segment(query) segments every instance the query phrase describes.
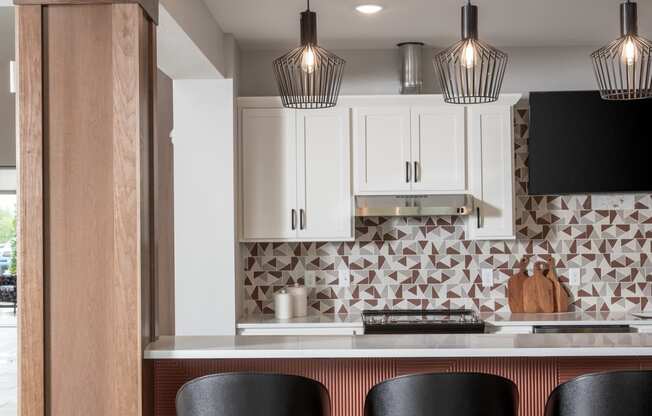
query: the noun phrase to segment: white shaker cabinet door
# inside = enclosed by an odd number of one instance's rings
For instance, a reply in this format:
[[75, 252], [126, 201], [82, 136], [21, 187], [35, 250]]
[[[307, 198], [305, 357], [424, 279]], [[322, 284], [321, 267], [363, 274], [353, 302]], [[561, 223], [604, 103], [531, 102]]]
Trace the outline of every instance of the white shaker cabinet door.
[[352, 218], [353, 213], [351, 192], [350, 155], [351, 142], [349, 109], [337, 109], [298, 111], [297, 132], [299, 155], [298, 160], [299, 172], [298, 176], [299, 220], [298, 238], [302, 240], [349, 240], [353, 239]]
[[476, 212], [469, 219], [469, 238], [479, 240], [502, 240], [515, 239], [513, 149], [513, 142], [512, 111], [510, 106], [490, 105], [481, 105], [469, 109], [469, 154], [470, 190], [475, 198]]
[[464, 192], [466, 188], [466, 134], [465, 107], [448, 105], [435, 107], [412, 107], [412, 136], [413, 190], [428, 193]]
[[295, 110], [279, 109], [243, 109], [241, 124], [242, 180], [243, 236], [244, 240], [272, 240], [296, 238], [298, 226], [297, 197], [297, 160], [296, 115]]
[[380, 194], [405, 193], [411, 191], [412, 181], [412, 175], [410, 125], [410, 107], [378, 107], [374, 108], [354, 108], [354, 138], [355, 194]]

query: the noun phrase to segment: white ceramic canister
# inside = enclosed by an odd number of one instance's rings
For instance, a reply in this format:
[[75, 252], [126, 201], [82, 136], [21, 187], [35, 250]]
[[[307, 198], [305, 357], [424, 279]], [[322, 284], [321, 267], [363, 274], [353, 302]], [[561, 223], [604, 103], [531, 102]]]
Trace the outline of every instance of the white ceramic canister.
[[292, 307], [292, 297], [286, 289], [282, 289], [274, 295], [275, 318], [280, 319], [288, 319], [292, 318], [293, 314]]
[[303, 317], [307, 316], [308, 306], [308, 299], [307, 290], [304, 286], [300, 286], [298, 283], [293, 286], [287, 289], [292, 298], [292, 308], [294, 317]]

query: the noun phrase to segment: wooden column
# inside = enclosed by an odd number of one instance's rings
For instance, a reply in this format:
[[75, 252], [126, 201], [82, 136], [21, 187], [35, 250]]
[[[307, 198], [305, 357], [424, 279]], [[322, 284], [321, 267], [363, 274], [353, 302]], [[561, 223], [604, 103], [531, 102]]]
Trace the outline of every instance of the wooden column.
[[155, 288], [153, 155], [156, 71], [155, 21], [158, 5], [156, 0], [125, 1], [91, 0], [16, 0], [18, 73], [19, 219], [19, 407], [21, 416], [126, 415], [150, 415], [153, 397], [151, 385], [152, 368], [143, 362], [143, 348], [155, 336], [154, 303]]

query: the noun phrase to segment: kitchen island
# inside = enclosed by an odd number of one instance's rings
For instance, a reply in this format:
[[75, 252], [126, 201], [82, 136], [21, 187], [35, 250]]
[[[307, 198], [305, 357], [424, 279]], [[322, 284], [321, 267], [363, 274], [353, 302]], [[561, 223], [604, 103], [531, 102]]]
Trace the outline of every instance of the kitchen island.
[[652, 334], [576, 334], [457, 334], [435, 335], [416, 334], [404, 335], [326, 336], [265, 336], [247, 337], [243, 336], [187, 337], [163, 337], [149, 345], [144, 358], [158, 360], [191, 359], [285, 359], [326, 358], [330, 359], [373, 358], [474, 358], [485, 357], [497, 358], [518, 357], [631, 357], [652, 356]]
[[364, 396], [374, 384], [393, 377], [420, 372], [479, 372], [496, 374], [513, 380], [518, 386], [520, 394], [520, 416], [541, 416], [547, 396], [557, 385], [579, 375], [601, 371], [633, 369], [652, 369], [652, 334], [639, 333], [617, 334], [495, 334], [420, 335], [250, 336], [201, 337], [163, 337], [148, 346], [144, 356], [153, 363], [155, 379], [156, 416], [173, 416], [176, 392], [182, 384], [194, 378], [209, 374], [239, 371], [252, 372], [270, 372], [303, 375], [320, 381], [329, 389], [333, 407], [333, 416], [362, 416]]

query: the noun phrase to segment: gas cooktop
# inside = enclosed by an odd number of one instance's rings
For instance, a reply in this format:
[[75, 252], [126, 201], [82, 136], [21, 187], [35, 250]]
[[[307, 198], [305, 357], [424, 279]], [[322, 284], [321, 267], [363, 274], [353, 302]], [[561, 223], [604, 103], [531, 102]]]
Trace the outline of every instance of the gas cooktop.
[[485, 324], [473, 311], [467, 310], [375, 310], [371, 311], [363, 311], [362, 315], [365, 334], [437, 334], [460, 333], [484, 333]]

